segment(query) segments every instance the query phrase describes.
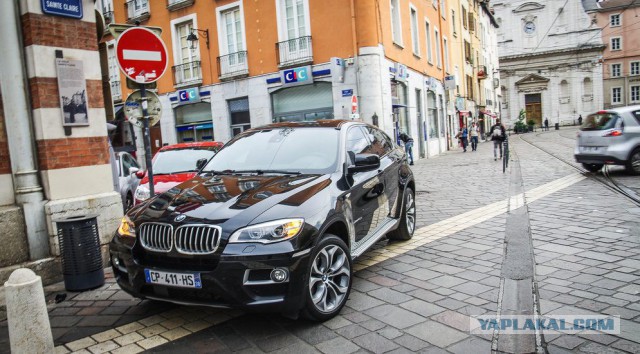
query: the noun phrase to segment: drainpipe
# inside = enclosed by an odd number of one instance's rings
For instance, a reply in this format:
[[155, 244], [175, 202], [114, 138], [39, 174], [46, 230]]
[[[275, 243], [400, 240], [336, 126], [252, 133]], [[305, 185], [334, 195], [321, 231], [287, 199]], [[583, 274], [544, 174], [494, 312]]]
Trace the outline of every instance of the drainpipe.
[[16, 202], [23, 210], [31, 260], [43, 259], [49, 256], [49, 243], [45, 217], [43, 190], [39, 181], [34, 151], [34, 139], [30, 106], [27, 100], [30, 96], [27, 88], [22, 45], [17, 1], [0, 1], [0, 48], [3, 48], [3, 53], [0, 57], [0, 86], [3, 101], [6, 131], [12, 168]]

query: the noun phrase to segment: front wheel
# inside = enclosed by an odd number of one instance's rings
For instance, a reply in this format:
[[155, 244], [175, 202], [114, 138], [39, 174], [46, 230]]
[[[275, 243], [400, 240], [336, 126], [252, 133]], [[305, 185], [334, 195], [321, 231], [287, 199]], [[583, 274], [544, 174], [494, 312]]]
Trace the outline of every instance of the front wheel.
[[416, 211], [414, 195], [414, 191], [409, 187], [407, 187], [405, 192], [403, 209], [401, 215], [398, 228], [387, 235], [388, 238], [392, 240], [398, 240], [405, 241], [411, 239], [415, 231], [416, 219]]
[[627, 172], [633, 175], [640, 175], [640, 148], [636, 148], [632, 153], [628, 160], [626, 164], [626, 168]]
[[603, 164], [594, 164], [582, 163], [582, 166], [589, 171], [594, 173], [599, 171], [603, 166]]
[[315, 248], [312, 254], [306, 293], [306, 303], [302, 314], [313, 321], [326, 321], [337, 315], [344, 305], [350, 293], [352, 278], [352, 260], [346, 245], [339, 237], [327, 233]]

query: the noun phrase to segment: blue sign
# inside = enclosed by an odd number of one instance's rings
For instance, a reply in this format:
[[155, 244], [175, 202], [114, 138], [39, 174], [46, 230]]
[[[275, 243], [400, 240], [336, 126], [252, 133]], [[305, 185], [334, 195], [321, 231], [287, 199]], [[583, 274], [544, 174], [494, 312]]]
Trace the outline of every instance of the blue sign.
[[342, 90], [342, 97], [349, 97], [353, 95], [353, 90], [351, 89], [345, 89], [347, 90]]
[[283, 71], [284, 84], [301, 83], [311, 79], [311, 73], [308, 67], [304, 67], [300, 68], [296, 68]]
[[80, 19], [83, 17], [83, 13], [82, 0], [41, 0], [41, 5], [43, 13], [47, 14], [73, 18]]
[[190, 89], [180, 90], [178, 92], [178, 96], [179, 102], [183, 103], [186, 102], [196, 102], [200, 101], [200, 96], [198, 88], [188, 88]]

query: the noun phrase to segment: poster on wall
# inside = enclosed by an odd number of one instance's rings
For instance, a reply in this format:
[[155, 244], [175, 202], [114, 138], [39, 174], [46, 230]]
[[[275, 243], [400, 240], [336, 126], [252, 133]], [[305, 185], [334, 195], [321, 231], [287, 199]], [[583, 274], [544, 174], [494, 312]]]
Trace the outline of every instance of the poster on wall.
[[89, 125], [86, 83], [83, 68], [83, 62], [80, 60], [62, 59], [58, 58], [56, 61], [56, 67], [58, 82], [58, 87], [61, 109], [62, 107], [63, 126], [85, 126]]

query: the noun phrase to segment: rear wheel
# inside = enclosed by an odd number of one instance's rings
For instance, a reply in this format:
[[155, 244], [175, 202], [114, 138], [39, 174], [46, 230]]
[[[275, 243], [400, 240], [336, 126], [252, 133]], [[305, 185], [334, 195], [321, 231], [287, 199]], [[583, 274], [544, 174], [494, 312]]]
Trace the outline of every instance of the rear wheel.
[[589, 171], [594, 173], [599, 171], [603, 166], [603, 164], [594, 164], [582, 163], [582, 166]]
[[404, 201], [402, 213], [400, 219], [400, 223], [397, 229], [388, 233], [387, 237], [392, 240], [401, 240], [403, 241], [411, 239], [415, 230], [416, 220], [416, 211], [414, 195], [414, 191], [408, 186], [405, 191]]
[[636, 148], [632, 153], [629, 158], [626, 164], [626, 170], [631, 174], [636, 175], [640, 175], [640, 148]]
[[303, 312], [304, 316], [315, 321], [326, 321], [337, 315], [344, 305], [350, 293], [352, 276], [352, 260], [347, 247], [343, 240], [334, 235], [326, 234], [315, 248], [312, 254], [306, 293], [307, 300]]

